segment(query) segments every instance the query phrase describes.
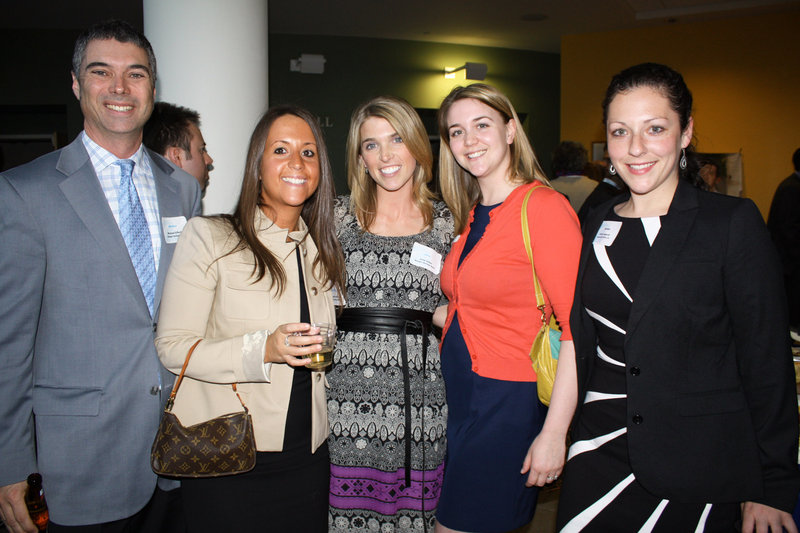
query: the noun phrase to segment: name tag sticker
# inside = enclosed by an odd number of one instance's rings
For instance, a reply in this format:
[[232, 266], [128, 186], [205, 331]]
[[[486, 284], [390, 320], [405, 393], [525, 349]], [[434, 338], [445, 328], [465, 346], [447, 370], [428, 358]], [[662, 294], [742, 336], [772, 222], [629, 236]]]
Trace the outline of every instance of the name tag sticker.
[[165, 242], [168, 244], [172, 244], [176, 243], [187, 222], [186, 217], [182, 216], [176, 217], [162, 217], [162, 225]]
[[593, 241], [593, 244], [597, 244], [605, 246], [610, 246], [616, 238], [622, 226], [622, 222], [618, 221], [604, 221], [597, 233]]
[[416, 242], [414, 242], [410, 259], [410, 264], [424, 268], [436, 274], [440, 274], [442, 259], [442, 255], [431, 248]]
[[332, 287], [332, 292], [331, 290], [334, 307], [335, 306], [342, 306], [346, 305], [346, 302], [344, 296], [340, 294], [336, 287]]

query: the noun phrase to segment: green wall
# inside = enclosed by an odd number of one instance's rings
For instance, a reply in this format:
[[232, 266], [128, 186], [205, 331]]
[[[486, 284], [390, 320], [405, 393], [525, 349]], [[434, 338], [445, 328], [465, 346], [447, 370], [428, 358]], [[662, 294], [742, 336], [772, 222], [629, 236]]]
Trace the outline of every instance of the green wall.
[[[453, 80], [443, 78], [443, 67], [457, 67], [468, 61], [486, 63], [489, 67], [486, 82], [496, 86], [510, 97], [518, 112], [526, 115], [523, 124], [546, 171], [550, 165], [550, 153], [559, 140], [560, 74], [560, 56], [554, 54], [495, 48], [395, 40], [270, 34], [269, 44], [269, 84], [270, 104], [295, 103], [306, 107], [319, 116], [327, 138], [338, 191], [347, 191], [344, 164], [345, 141], [351, 112], [360, 103], [376, 95], [389, 94], [406, 98], [414, 107], [431, 110], [430, 131], [434, 132], [433, 113], [453, 86], [467, 84], [462, 70]], [[80, 30], [25, 30], [0, 31], [0, 49], [16, 51], [17, 59], [5, 65], [0, 76], [0, 134], [39, 133], [57, 131], [61, 145], [71, 141], [82, 128], [80, 107], [71, 92], [70, 63], [74, 39]], [[289, 72], [289, 62], [303, 53], [320, 54], [326, 56], [325, 73], [320, 75]], [[231, 94], [235, 95], [235, 86], [248, 80], [231, 80]], [[36, 84], [24, 83], [35, 78]]]
[[[358, 104], [374, 96], [385, 94], [403, 97], [417, 108], [436, 109], [453, 86], [466, 84], [463, 71], [456, 73], [456, 80], [444, 79], [443, 67], [458, 67], [467, 61], [487, 63], [489, 71], [485, 82], [496, 86], [510, 97], [518, 113], [526, 115], [523, 124], [546, 171], [550, 165], [550, 154], [559, 141], [560, 56], [554, 54], [495, 48], [394, 40], [271, 34], [269, 42], [269, 86], [270, 104], [292, 103], [306, 107], [318, 116], [324, 129], [339, 193], [347, 190], [344, 164], [346, 137], [351, 113]], [[323, 55], [326, 59], [324, 74], [306, 74], [289, 71], [290, 60], [299, 58], [302, 53]]]

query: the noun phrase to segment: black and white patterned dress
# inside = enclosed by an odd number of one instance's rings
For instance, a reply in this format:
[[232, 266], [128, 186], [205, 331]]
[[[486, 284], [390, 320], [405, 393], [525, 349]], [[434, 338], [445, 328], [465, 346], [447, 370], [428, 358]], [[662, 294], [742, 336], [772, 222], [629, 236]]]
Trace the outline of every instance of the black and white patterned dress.
[[598, 234], [618, 225], [619, 230], [611, 243], [597, 242], [594, 235], [586, 235], [586, 239], [595, 239], [580, 288], [585, 309], [594, 321], [597, 334], [596, 360], [593, 365], [580, 417], [575, 422], [575, 439], [569, 449], [564, 475], [565, 480], [559, 497], [558, 528], [561, 533], [592, 532], [691, 532], [732, 531], [732, 524], [736, 518], [738, 504], [694, 504], [674, 502], [652, 494], [639, 484], [631, 468], [628, 457], [627, 422], [626, 364], [624, 350], [625, 330], [639, 277], [661, 227], [661, 218], [621, 218], [611, 210]]
[[[386, 533], [433, 531], [434, 515], [441, 488], [446, 447], [445, 434], [447, 412], [437, 339], [429, 334], [426, 362], [423, 374], [422, 335], [407, 334], [407, 347], [411, 388], [411, 487], [405, 487], [405, 401], [399, 334], [348, 332], [339, 332], [334, 354], [334, 362], [328, 376], [330, 384], [328, 406], [330, 425], [331, 485], [329, 527], [331, 532], [372, 531]], [[347, 271], [346, 307], [380, 307], [403, 308], [432, 312], [443, 303], [438, 273], [409, 263], [416, 242], [437, 251], [443, 261], [449, 250], [453, 235], [453, 218], [443, 202], [434, 202], [434, 228], [417, 235], [396, 237], [378, 236], [362, 231], [354, 215], [349, 209], [349, 197], [338, 197], [335, 210], [337, 232], [345, 255]]]

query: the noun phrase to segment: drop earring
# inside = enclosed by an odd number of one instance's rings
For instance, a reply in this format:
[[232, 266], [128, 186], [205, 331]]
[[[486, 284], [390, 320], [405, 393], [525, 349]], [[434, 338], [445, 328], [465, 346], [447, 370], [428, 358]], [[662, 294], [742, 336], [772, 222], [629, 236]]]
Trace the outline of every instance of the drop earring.
[[610, 164], [608, 168], [609, 173], [612, 175], [616, 175], [616, 170], [612, 163]]
[[681, 169], [686, 169], [687, 165], [687, 162], [685, 152], [685, 148], [683, 148], [682, 151], [682, 155], [680, 160], [679, 165]]

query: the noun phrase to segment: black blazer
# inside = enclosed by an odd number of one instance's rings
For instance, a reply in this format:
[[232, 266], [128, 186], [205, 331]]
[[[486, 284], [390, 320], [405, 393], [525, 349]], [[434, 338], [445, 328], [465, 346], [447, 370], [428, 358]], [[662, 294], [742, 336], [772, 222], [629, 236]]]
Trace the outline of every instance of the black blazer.
[[[797, 464], [798, 444], [798, 411], [780, 266], [761, 215], [752, 201], [701, 191], [681, 181], [649, 255], [634, 293], [625, 339], [629, 457], [633, 473], [642, 486], [657, 496], [677, 501], [698, 503], [754, 501], [792, 512], [800, 489]], [[608, 212], [630, 196], [625, 194], [602, 205], [587, 218], [571, 324], [576, 349], [579, 390], [578, 419], [595, 356], [596, 336], [593, 321], [584, 310], [581, 295], [591, 287], [580, 287], [595, 234]]]
[[784, 268], [784, 277], [789, 308], [790, 324], [796, 327], [800, 327], [800, 172], [795, 172], [780, 183], [773, 197], [767, 224]]

